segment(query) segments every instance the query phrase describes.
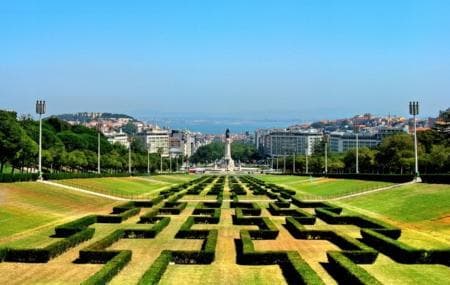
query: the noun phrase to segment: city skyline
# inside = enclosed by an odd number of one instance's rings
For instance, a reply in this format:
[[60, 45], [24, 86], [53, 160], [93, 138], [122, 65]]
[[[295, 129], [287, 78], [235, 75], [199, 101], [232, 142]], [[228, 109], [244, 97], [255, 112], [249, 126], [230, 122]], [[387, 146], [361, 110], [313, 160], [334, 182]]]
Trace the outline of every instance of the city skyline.
[[49, 103], [48, 113], [55, 114], [83, 111], [118, 112], [139, 116], [158, 114], [203, 114], [207, 117], [228, 115], [238, 117], [286, 117], [303, 120], [330, 119], [366, 112], [407, 116], [407, 102], [414, 100], [421, 102], [421, 116], [435, 116], [439, 110], [449, 105], [450, 84], [447, 79], [450, 72], [450, 20], [447, 16], [450, 6], [446, 1], [379, 1], [371, 3], [358, 1], [336, 2], [286, 1], [281, 4], [269, 1], [229, 1], [220, 3], [194, 2], [136, 2], [126, 5], [111, 1], [64, 3], [56, 1], [16, 1], [3, 4], [0, 10], [0, 29], [4, 44], [0, 46], [0, 107], [32, 114], [35, 99], [46, 99]]

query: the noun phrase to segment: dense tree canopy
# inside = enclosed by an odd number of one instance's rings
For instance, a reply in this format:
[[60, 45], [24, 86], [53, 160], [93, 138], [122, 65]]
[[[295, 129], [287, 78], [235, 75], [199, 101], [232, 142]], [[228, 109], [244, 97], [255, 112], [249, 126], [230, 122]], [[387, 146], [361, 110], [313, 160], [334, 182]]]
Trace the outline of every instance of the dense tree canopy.
[[[44, 171], [75, 171], [80, 172], [97, 170], [97, 164], [98, 132], [94, 129], [78, 125], [73, 126], [55, 117], [51, 117], [43, 120], [42, 131], [43, 143], [42, 162]], [[12, 172], [16, 169], [23, 171], [28, 171], [37, 167], [39, 132], [39, 122], [35, 121], [30, 118], [22, 118], [18, 120], [15, 112], [0, 111], [0, 173], [3, 172], [4, 165], [7, 163], [12, 166]], [[102, 171], [113, 172], [128, 171], [128, 149], [118, 144], [111, 144], [101, 133], [100, 137], [101, 153], [101, 163]], [[161, 161], [157, 154], [148, 155], [144, 145], [140, 140], [132, 140], [132, 171], [147, 172], [148, 159], [150, 163], [149, 167], [151, 171], [159, 170]], [[169, 165], [168, 159], [163, 159], [163, 169], [167, 169]], [[175, 167], [175, 162], [171, 165]]]

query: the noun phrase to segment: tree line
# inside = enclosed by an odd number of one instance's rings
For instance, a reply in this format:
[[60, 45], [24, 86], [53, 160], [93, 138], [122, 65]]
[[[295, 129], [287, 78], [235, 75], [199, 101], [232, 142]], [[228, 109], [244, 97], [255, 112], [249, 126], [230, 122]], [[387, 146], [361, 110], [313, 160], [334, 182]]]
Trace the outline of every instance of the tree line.
[[[410, 174], [414, 173], [415, 164], [414, 151], [414, 143], [413, 136], [405, 133], [392, 135], [384, 138], [378, 146], [373, 148], [364, 147], [360, 147], [358, 151], [359, 173], [373, 173]], [[433, 129], [417, 132], [418, 144], [419, 173], [450, 173], [450, 138], [448, 134]], [[329, 173], [355, 173], [356, 167], [356, 148], [343, 153], [332, 153], [328, 152], [327, 167]], [[325, 164], [324, 143], [320, 142], [314, 149], [313, 154], [308, 157], [308, 172], [313, 173], [320, 173], [324, 172]], [[278, 164], [274, 160], [274, 168], [282, 170], [286, 169], [286, 172], [292, 172], [294, 169], [293, 165], [294, 155], [278, 158]], [[305, 155], [297, 155], [295, 158], [295, 172], [306, 172], [306, 159]]]
[[[42, 163], [44, 172], [66, 171], [75, 172], [97, 171], [97, 161], [98, 133], [96, 129], [78, 125], [71, 125], [66, 122], [55, 117], [43, 119], [42, 126]], [[17, 118], [17, 114], [13, 112], [0, 110], [0, 174], [4, 171], [6, 166], [11, 169], [12, 174], [16, 171], [27, 172], [37, 168], [38, 158], [39, 122], [29, 117]], [[128, 171], [128, 149], [121, 144], [111, 144], [104, 135], [100, 133], [101, 163], [102, 172], [116, 173]], [[132, 155], [131, 164], [133, 172], [147, 172], [147, 149], [141, 140], [133, 139], [131, 145]], [[150, 172], [155, 172], [161, 168], [161, 159], [159, 154], [149, 154]], [[167, 158], [163, 158], [163, 169], [167, 171], [170, 162]], [[173, 171], [178, 163], [174, 158], [172, 165]], [[184, 158], [177, 158], [180, 166]]]

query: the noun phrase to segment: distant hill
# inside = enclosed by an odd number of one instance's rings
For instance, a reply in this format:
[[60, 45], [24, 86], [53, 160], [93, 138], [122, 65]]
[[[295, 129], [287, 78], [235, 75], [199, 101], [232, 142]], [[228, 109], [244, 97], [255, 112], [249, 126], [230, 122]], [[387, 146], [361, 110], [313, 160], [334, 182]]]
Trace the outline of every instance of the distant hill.
[[54, 115], [56, 117], [62, 120], [69, 121], [78, 121], [82, 123], [87, 122], [89, 122], [93, 120], [102, 119], [114, 119], [125, 118], [129, 119], [136, 120], [136, 119], [128, 115], [124, 114], [109, 113], [89, 112], [79, 112], [80, 113]]

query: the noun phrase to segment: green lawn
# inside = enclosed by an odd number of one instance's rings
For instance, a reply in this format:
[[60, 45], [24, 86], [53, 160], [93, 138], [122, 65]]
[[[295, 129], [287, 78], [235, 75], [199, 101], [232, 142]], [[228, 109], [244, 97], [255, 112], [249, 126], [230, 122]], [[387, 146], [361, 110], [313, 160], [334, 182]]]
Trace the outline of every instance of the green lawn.
[[103, 209], [107, 209], [117, 202], [111, 200], [66, 190], [40, 183], [34, 182], [22, 182], [20, 183], [0, 183], [0, 243], [12, 240], [9, 238], [16, 234], [25, 231], [31, 231], [38, 227], [69, 219], [75, 216], [82, 215]]
[[152, 176], [132, 177], [111, 177], [105, 178], [71, 179], [56, 181], [59, 183], [84, 189], [96, 192], [103, 193], [120, 197], [131, 198], [146, 198], [154, 196], [160, 191], [168, 188], [174, 185], [181, 184], [197, 177], [193, 175], [156, 175]]
[[401, 240], [406, 241], [412, 245], [423, 247], [450, 247], [450, 185], [440, 184], [429, 184], [421, 183], [402, 186], [384, 191], [341, 200], [336, 203], [347, 209], [358, 212], [393, 223], [399, 226], [403, 229]]
[[273, 175], [258, 175], [257, 178], [267, 182], [278, 184], [287, 188], [297, 191], [297, 197], [309, 199], [310, 198], [328, 198], [337, 197], [357, 192], [361, 192], [392, 185], [392, 183], [376, 181], [371, 181], [351, 179], [340, 179], [318, 178], [312, 178], [303, 176]]

